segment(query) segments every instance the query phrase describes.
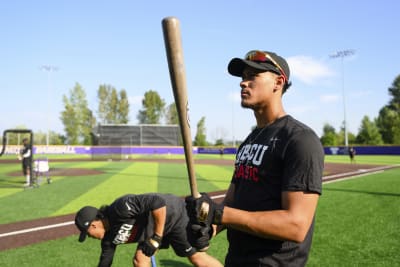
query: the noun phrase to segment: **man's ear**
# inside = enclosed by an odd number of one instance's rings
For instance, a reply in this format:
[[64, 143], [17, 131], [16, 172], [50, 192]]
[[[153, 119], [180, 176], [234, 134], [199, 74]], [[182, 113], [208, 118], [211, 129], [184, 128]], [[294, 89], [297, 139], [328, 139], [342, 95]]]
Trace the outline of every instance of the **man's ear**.
[[285, 84], [285, 78], [281, 75], [277, 77], [276, 81], [277, 85], [281, 86], [283, 89], [283, 87]]
[[275, 86], [273, 90], [274, 93], [278, 91], [278, 90], [283, 91], [283, 88], [285, 84], [285, 78], [282, 76], [278, 76], [276, 79]]

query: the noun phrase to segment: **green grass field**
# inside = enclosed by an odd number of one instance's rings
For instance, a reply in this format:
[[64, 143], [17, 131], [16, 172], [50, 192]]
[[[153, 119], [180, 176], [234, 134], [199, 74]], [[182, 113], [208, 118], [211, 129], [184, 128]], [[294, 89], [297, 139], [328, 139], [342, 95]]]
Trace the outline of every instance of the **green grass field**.
[[[308, 266], [399, 266], [400, 258], [398, 251], [400, 244], [400, 167], [380, 173], [324, 185], [317, 212], [314, 239]], [[182, 196], [189, 194], [189, 190], [185, 165], [172, 163], [85, 161], [63, 162], [50, 162], [51, 168], [91, 168], [103, 171], [101, 175], [84, 176], [52, 177], [53, 183], [49, 185], [45, 183], [37, 189], [22, 190], [23, 177], [10, 177], [8, 173], [20, 170], [20, 164], [0, 164], [0, 224], [72, 213], [84, 205], [99, 206], [110, 202], [117, 197], [125, 193], [166, 192]], [[99, 242], [91, 239], [82, 244], [77, 241], [77, 235], [16, 249], [0, 252], [0, 266], [96, 266], [99, 253]], [[229, 183], [232, 170], [231, 166], [215, 166], [198, 164], [195, 169], [198, 180], [198, 186], [201, 191], [213, 191], [226, 189]], [[157, 255], [158, 266], [190, 266], [185, 258], [178, 258], [171, 249], [160, 251]], [[357, 164], [400, 164], [400, 157], [392, 156], [356, 156]], [[118, 248], [113, 266], [131, 266], [130, 262], [136, 245], [125, 245]], [[214, 238], [209, 253], [223, 261], [227, 246], [225, 232]], [[326, 156], [326, 162], [348, 162], [348, 156]], [[197, 158], [215, 157], [202, 155]]]

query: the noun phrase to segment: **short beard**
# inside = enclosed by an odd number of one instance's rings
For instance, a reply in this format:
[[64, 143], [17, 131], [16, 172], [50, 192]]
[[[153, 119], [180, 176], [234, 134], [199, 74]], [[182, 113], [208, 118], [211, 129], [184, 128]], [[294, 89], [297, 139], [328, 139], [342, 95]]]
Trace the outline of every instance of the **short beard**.
[[254, 109], [255, 107], [255, 105], [253, 104], [246, 103], [242, 101], [241, 102], [241, 107], [247, 109]]

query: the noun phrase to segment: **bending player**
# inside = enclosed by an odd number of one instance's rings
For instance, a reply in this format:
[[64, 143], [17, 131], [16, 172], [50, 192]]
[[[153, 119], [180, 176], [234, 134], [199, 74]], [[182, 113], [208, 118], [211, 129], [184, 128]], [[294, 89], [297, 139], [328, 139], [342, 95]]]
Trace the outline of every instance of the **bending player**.
[[[188, 223], [189, 219], [186, 212], [184, 200], [173, 195], [167, 194], [147, 194], [137, 195], [129, 194], [119, 198], [109, 205], [103, 206], [99, 209], [89, 206], [85, 206], [77, 212], [75, 219], [75, 224], [80, 231], [79, 241], [83, 242], [87, 236], [101, 240], [101, 252], [98, 267], [111, 266], [116, 249], [118, 245], [129, 243], [138, 243], [137, 248], [132, 261], [133, 266], [150, 266], [152, 257], [158, 249], [168, 248], [170, 244], [177, 255], [181, 257], [187, 257], [194, 266], [215, 267], [222, 266], [220, 262], [205, 252], [201, 252], [198, 248], [194, 247], [198, 242], [191, 245], [187, 233]], [[192, 236], [192, 232], [189, 228], [189, 236]]]

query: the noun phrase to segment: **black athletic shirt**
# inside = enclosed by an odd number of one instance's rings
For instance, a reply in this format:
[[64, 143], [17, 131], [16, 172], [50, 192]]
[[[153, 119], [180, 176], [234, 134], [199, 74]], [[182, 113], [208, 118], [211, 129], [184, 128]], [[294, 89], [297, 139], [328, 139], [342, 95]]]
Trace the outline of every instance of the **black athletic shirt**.
[[[281, 191], [303, 191], [321, 194], [324, 159], [323, 148], [316, 134], [307, 126], [288, 115], [279, 119], [272, 124], [264, 128], [254, 130], [239, 147], [236, 157], [234, 174], [231, 182], [235, 185], [235, 192], [232, 207], [249, 211], [281, 210]], [[234, 229], [228, 229], [229, 251], [226, 259], [227, 266], [301, 266], [306, 263], [312, 240], [313, 223], [304, 242], [299, 244], [294, 242], [273, 240], [254, 236]]]
[[[169, 246], [165, 242], [174, 242], [173, 238], [176, 237], [175, 230], [185, 229], [188, 219], [186, 212], [184, 201], [176, 196], [167, 194], [157, 194], [148, 194], [138, 195], [128, 194], [117, 199], [105, 210], [104, 215], [108, 219], [110, 228], [106, 233], [101, 242], [101, 246], [102, 250], [98, 266], [104, 267], [111, 266], [117, 245], [136, 242], [142, 242], [146, 239], [154, 234], [154, 220], [151, 211], [165, 206], [167, 207], [167, 212], [163, 239], [161, 247]], [[188, 254], [188, 249], [192, 249], [189, 243], [185, 249]], [[186, 240], [186, 232], [182, 233], [185, 242]], [[177, 247], [172, 244], [175, 250]], [[194, 249], [189, 252], [192, 254]]]

